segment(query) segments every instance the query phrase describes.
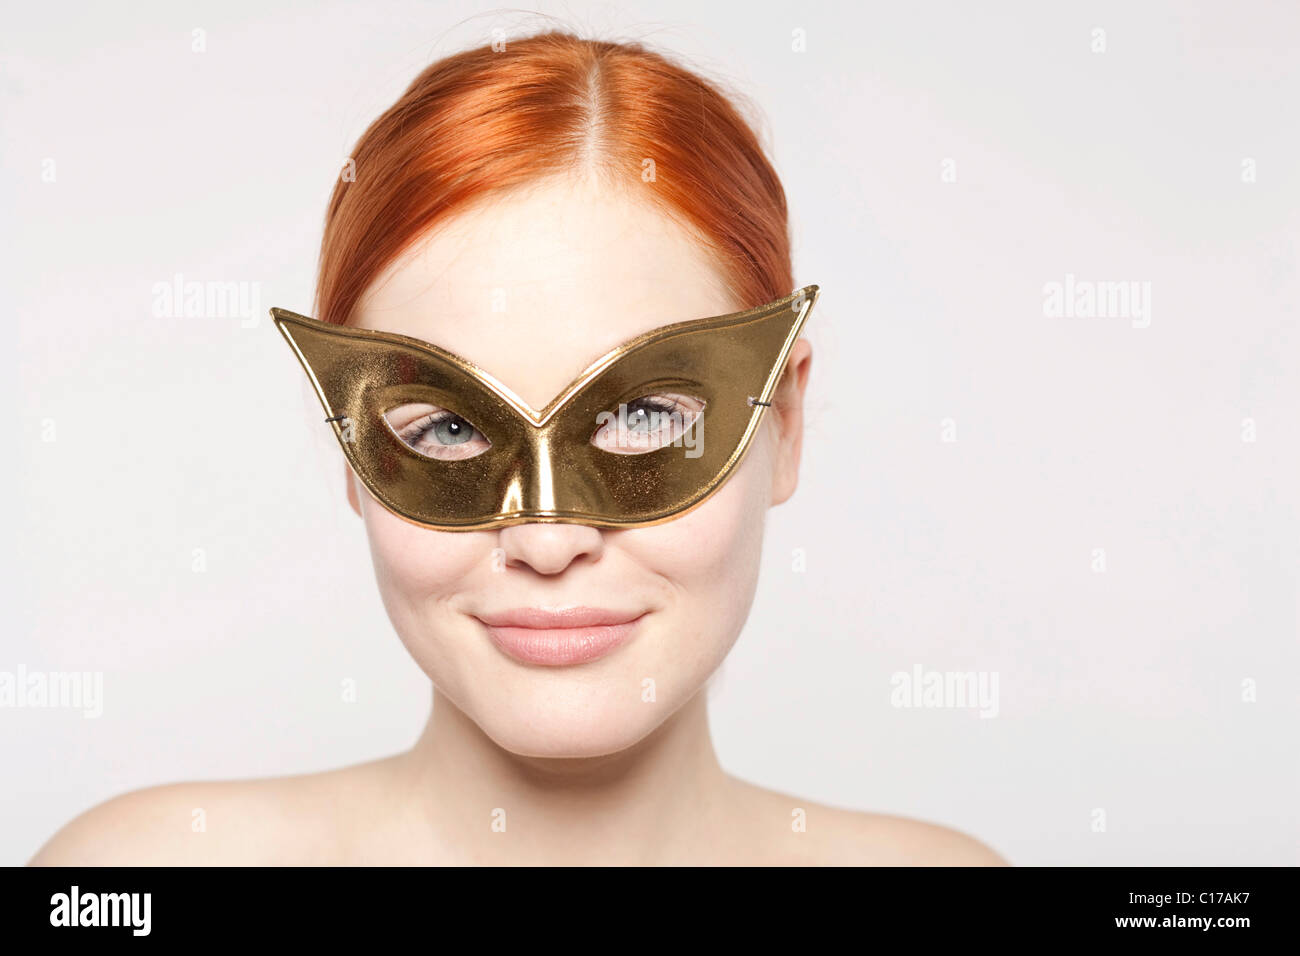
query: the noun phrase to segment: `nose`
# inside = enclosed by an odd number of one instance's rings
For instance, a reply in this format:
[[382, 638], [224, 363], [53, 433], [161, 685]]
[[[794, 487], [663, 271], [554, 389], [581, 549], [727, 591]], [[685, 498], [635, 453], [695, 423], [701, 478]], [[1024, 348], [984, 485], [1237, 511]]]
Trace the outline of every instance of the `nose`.
[[604, 537], [599, 529], [584, 525], [561, 523], [529, 523], [510, 526], [500, 531], [499, 544], [504, 552], [507, 566], [525, 566], [540, 574], [547, 575], [559, 574], [583, 556], [595, 560], [603, 553]]

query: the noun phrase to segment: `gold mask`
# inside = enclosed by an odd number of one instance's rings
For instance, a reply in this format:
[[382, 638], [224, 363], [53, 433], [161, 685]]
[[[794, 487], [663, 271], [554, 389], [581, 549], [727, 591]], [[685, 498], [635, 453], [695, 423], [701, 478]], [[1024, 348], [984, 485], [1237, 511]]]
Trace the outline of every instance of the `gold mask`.
[[[632, 339], [596, 360], [542, 410], [535, 410], [488, 373], [453, 353], [409, 336], [330, 324], [273, 307], [270, 314], [309, 376], [350, 465], [375, 499], [400, 517], [437, 530], [470, 531], [535, 522], [566, 522], [613, 528], [651, 525], [675, 518], [700, 504], [723, 484], [744, 457], [770, 403], [790, 352], [820, 292], [811, 284], [783, 298], [749, 310], [666, 325]], [[394, 410], [435, 405], [457, 438], [470, 427], [488, 446], [479, 453], [449, 460], [422, 453], [391, 417]], [[664, 393], [690, 398], [688, 413], [657, 413], [637, 401]], [[612, 451], [594, 442], [597, 436], [652, 436], [635, 450]], [[675, 435], [639, 430], [648, 410], [669, 423]]]

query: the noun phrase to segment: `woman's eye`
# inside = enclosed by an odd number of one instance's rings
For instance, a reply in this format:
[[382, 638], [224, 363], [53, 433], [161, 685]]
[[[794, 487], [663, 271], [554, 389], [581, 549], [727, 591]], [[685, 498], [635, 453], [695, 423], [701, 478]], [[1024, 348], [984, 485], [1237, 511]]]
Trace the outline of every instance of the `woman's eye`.
[[415, 403], [397, 407], [385, 413], [385, 420], [401, 440], [420, 455], [441, 460], [457, 460], [473, 457], [485, 451], [491, 444], [483, 434], [465, 419], [444, 408], [424, 403]]
[[591, 443], [614, 454], [643, 454], [671, 444], [686, 446], [688, 457], [697, 457], [700, 453], [697, 447], [702, 438], [699, 423], [705, 403], [702, 399], [680, 394], [659, 393], [639, 398], [598, 416], [598, 426]]

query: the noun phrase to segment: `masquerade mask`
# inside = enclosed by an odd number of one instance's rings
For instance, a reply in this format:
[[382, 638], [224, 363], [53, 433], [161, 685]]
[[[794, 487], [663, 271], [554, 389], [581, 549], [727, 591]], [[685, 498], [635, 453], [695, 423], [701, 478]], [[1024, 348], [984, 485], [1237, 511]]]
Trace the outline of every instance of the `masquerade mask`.
[[749, 310], [670, 324], [636, 337], [597, 359], [542, 410], [535, 410], [484, 370], [437, 346], [404, 335], [335, 325], [273, 307], [271, 315], [308, 375], [352, 468], [378, 502], [402, 518], [439, 530], [478, 530], [531, 522], [569, 522], [601, 527], [628, 527], [661, 523], [696, 507], [722, 485], [743, 458], [771, 400], [789, 354], [820, 292], [811, 284], [786, 297]]

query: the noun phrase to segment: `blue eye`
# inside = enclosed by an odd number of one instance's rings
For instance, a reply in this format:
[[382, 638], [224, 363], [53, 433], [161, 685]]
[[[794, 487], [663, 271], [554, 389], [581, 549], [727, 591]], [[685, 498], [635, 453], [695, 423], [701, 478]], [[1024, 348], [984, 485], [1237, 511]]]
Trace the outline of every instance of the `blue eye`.
[[640, 397], [598, 416], [597, 429], [591, 440], [592, 444], [610, 453], [631, 455], [644, 454], [669, 445], [682, 445], [688, 449], [688, 457], [698, 456], [699, 424], [705, 403], [701, 398], [679, 394], [659, 393]]
[[676, 411], [680, 411], [677, 403], [659, 399], [653, 396], [647, 396], [627, 404], [627, 420], [629, 429], [647, 433], [662, 427], [666, 417]]
[[469, 440], [474, 434], [474, 427], [460, 417], [446, 413], [447, 416], [430, 421], [425, 427], [423, 435], [433, 434], [441, 444], [448, 445], [460, 444]]
[[457, 460], [476, 456], [492, 445], [483, 434], [466, 419], [448, 410], [427, 404], [410, 404], [392, 410], [384, 416], [399, 439], [414, 451], [427, 457], [445, 460]]

